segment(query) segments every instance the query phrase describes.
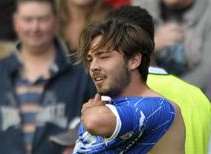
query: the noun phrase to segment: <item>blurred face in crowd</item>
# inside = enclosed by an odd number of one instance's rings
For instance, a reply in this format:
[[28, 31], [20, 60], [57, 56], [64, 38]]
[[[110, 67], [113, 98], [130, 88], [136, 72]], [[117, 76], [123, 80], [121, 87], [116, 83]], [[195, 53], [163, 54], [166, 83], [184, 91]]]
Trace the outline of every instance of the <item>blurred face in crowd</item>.
[[103, 95], [108, 95], [112, 97], [120, 96], [122, 92], [123, 92], [130, 82], [130, 73], [127, 65], [128, 63], [125, 59], [123, 55], [123, 53], [117, 51], [104, 48], [95, 50], [95, 49], [101, 38], [102, 37], [98, 36], [92, 42], [90, 50], [88, 51], [87, 60], [87, 64], [89, 72], [94, 82], [98, 92], [99, 93]]
[[79, 6], [89, 6], [93, 4], [97, 1], [99, 0], [69, 0], [69, 4], [73, 4]]
[[49, 3], [45, 2], [39, 2], [31, 1], [29, 2], [23, 2], [18, 5], [17, 8], [16, 12], [14, 16], [14, 24], [16, 32], [23, 46], [33, 48], [41, 48], [50, 44], [51, 44], [57, 30], [57, 25], [56, 16], [52, 9], [51, 5]]
[[162, 0], [166, 5], [172, 8], [184, 8], [191, 5], [193, 1], [194, 0]]

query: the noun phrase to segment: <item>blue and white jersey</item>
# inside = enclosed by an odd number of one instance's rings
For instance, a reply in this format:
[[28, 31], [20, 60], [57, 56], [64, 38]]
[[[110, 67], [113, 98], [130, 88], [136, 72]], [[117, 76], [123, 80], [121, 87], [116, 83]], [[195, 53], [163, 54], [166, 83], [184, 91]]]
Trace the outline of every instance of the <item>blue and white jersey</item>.
[[173, 122], [176, 112], [174, 106], [167, 100], [161, 97], [120, 97], [116, 99], [112, 100], [112, 104], [106, 104], [112, 111], [115, 115], [117, 121], [116, 128], [113, 134], [110, 138], [105, 138], [98, 136], [94, 136], [87, 132], [82, 124], [79, 131], [79, 137], [76, 143], [73, 154], [79, 154], [83, 153], [90, 154], [97, 154], [95, 153], [104, 154], [119, 154], [123, 153], [132, 154], [145, 154], [150, 151], [150, 150], [166, 132]]

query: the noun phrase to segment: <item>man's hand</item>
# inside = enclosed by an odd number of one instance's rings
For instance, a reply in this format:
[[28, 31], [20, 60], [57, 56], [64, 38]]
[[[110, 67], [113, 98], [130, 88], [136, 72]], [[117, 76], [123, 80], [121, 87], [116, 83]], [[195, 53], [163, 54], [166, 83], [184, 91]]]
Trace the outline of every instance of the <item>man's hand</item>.
[[177, 42], [183, 41], [184, 37], [184, 30], [183, 26], [176, 23], [170, 22], [171, 23], [167, 23], [163, 25], [158, 28], [156, 33], [155, 36], [155, 46], [156, 50], [159, 50], [168, 46], [170, 46], [176, 43]]
[[101, 100], [101, 96], [98, 94], [96, 94], [94, 98], [95, 99], [90, 99], [88, 102], [83, 105], [81, 112], [81, 120], [85, 128], [90, 134], [98, 136], [106, 137], [110, 137], [113, 133], [116, 127], [116, 118], [114, 114], [105, 104], [106, 104], [105, 102]]
[[82, 106], [82, 108], [81, 113], [82, 113], [87, 109], [93, 107], [99, 106], [103, 106], [106, 104], [102, 101], [101, 100], [101, 96], [97, 93], [94, 98], [95, 99], [89, 99], [89, 101]]

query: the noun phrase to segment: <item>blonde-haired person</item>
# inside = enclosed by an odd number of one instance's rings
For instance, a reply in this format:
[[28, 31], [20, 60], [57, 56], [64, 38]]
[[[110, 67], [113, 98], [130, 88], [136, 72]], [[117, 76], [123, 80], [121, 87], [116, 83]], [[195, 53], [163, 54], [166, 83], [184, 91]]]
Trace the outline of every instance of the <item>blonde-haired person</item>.
[[104, 0], [59, 0], [58, 3], [58, 7], [60, 19], [60, 27], [59, 32], [64, 39], [67, 43], [69, 47], [69, 48], [74, 50], [78, 48], [78, 43], [80, 34], [84, 27], [91, 21], [98, 21], [102, 20], [112, 8], [113, 7], [104, 2]]

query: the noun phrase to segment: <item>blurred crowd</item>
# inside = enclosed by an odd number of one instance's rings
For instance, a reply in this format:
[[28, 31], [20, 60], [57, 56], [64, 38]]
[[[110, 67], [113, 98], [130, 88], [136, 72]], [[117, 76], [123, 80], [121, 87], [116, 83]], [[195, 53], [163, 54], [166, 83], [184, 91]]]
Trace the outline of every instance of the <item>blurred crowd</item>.
[[[65, 41], [70, 52], [77, 50], [79, 41], [80, 34], [84, 27], [91, 22], [101, 21], [112, 9], [115, 9], [125, 5], [138, 5], [147, 9], [153, 16], [156, 24], [155, 45], [156, 46], [154, 55], [156, 59], [155, 64], [163, 68], [168, 72], [177, 76], [193, 84], [199, 86], [211, 99], [211, 83], [210, 79], [211, 71], [210, 53], [211, 27], [211, 23], [209, 19], [211, 12], [209, 0], [147, 0], [90, 0], [57, 0], [58, 17], [59, 21], [58, 35]], [[13, 15], [15, 8], [15, 0], [2, 0], [0, 3], [0, 15], [1, 19], [0, 26], [0, 50], [1, 48], [0, 56], [3, 57], [14, 47], [14, 43], [16, 40], [16, 35], [13, 27]]]
[[[34, 58], [30, 55], [24, 54], [26, 50], [36, 50], [29, 48], [30, 42], [30, 34], [27, 37], [27, 31], [34, 31], [34, 35], [39, 37], [31, 41], [39, 43], [41, 35], [37, 27], [36, 23], [29, 25], [30, 20], [27, 16], [23, 19], [19, 18], [19, 13], [25, 9], [17, 7], [17, 2], [21, 3], [25, 0], [0, 0], [0, 63], [4, 63], [4, 59], [14, 54], [18, 50], [23, 51], [16, 57], [21, 57], [25, 67], [19, 71], [12, 81], [14, 83], [13, 90], [17, 90], [14, 98], [18, 98], [20, 104], [21, 94], [27, 91], [20, 88], [30, 85], [34, 87], [28, 87], [36, 90], [37, 83], [41, 83], [42, 91], [39, 95], [43, 95], [48, 80], [51, 80], [51, 75], [57, 73], [61, 66], [65, 65], [58, 60], [58, 67], [52, 67], [52, 71], [47, 73], [42, 66], [46, 65], [46, 70], [49, 70], [51, 64], [61, 47], [65, 50], [65, 54], [72, 55], [77, 52], [80, 40], [80, 35], [84, 28], [90, 23], [103, 21], [106, 16], [109, 16], [110, 11], [114, 10], [126, 5], [137, 5], [147, 9], [154, 18], [155, 26], [155, 51], [153, 54], [153, 65], [165, 69], [168, 73], [172, 74], [185, 81], [199, 87], [208, 97], [211, 101], [211, 19], [211, 0], [56, 0], [55, 16], [56, 16], [53, 26], [45, 27], [44, 23], [48, 16], [40, 17], [39, 21], [43, 20], [43, 24], [48, 36], [46, 39], [47, 48], [44, 44], [40, 49], [52, 50], [54, 54], [50, 54], [43, 55], [50, 60]], [[84, 98], [79, 101], [78, 110], [74, 115], [67, 113], [70, 117], [69, 122], [74, 116], [79, 115], [82, 101], [85, 101], [89, 96], [93, 96], [94, 89], [89, 95], [85, 96], [84, 92], [72, 94]], [[92, 87], [92, 84], [89, 84], [89, 78], [80, 74], [80, 70], [76, 76], [74, 82], [77, 83], [81, 81], [79, 78], [83, 76], [87, 81], [84, 85], [79, 84], [79, 86], [75, 85], [72, 87], [79, 87], [86, 90], [85, 84]], [[61, 81], [67, 78], [73, 78], [66, 74], [58, 81], [58, 85], [67, 85]], [[67, 68], [63, 67], [58, 77], [53, 78], [51, 82], [55, 82]], [[30, 136], [24, 131], [24, 135], [26, 135], [26, 144], [31, 143]], [[23, 130], [33, 130], [33, 133], [35, 128], [31, 127], [27, 127]], [[27, 59], [31, 59], [31, 62], [35, 61], [35, 63], [29, 64]], [[61, 101], [69, 98], [68, 93]], [[29, 151], [33, 150], [31, 146], [26, 146]], [[39, 67], [37, 61], [44, 65]], [[38, 72], [32, 72], [33, 69], [38, 69]], [[49, 96], [53, 88], [50, 85], [50, 89]], [[55, 92], [64, 90], [66, 88], [62, 88]], [[55, 97], [45, 97], [50, 100]], [[24, 118], [26, 112], [21, 112]], [[57, 95], [59, 99], [63, 93]], [[22, 122], [26, 125], [27, 119]], [[2, 65], [1, 71], [5, 71]], [[44, 78], [39, 77], [44, 74]], [[35, 106], [30, 107], [34, 110]], [[24, 21], [26, 25], [22, 26]], [[27, 23], [30, 28], [27, 29]], [[6, 102], [6, 99], [0, 99]], [[22, 106], [24, 111], [25, 106]], [[33, 55], [40, 55], [37, 53]], [[1, 84], [5, 83], [0, 81]], [[28, 80], [26, 83], [26, 77]], [[179, 91], [182, 89], [176, 89]]]

